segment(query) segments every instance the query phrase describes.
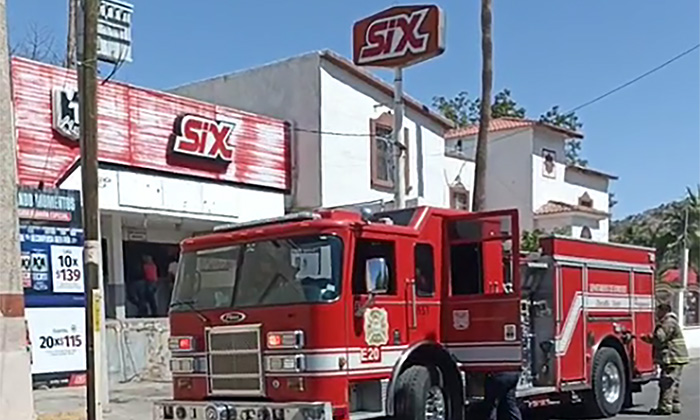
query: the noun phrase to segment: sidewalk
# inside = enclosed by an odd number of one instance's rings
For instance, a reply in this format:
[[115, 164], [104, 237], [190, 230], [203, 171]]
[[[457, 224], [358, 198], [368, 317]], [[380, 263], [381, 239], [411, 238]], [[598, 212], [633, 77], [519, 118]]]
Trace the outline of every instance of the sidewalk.
[[[121, 384], [110, 389], [110, 399], [109, 412], [104, 413], [103, 420], [151, 420], [153, 411], [153, 401], [171, 397], [171, 383], [137, 382], [135, 383]], [[86, 418], [85, 407], [85, 387], [74, 387], [34, 391], [34, 402], [37, 420], [82, 420]]]

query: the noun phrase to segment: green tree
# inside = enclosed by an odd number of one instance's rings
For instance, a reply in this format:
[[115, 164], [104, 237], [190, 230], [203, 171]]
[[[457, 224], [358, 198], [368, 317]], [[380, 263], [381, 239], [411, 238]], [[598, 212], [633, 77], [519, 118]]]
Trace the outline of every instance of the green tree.
[[[545, 123], [559, 127], [565, 128], [572, 131], [578, 132], [583, 126], [575, 112], [562, 113], [559, 109], [559, 106], [553, 106], [550, 110], [540, 116], [539, 121]], [[566, 147], [565, 151], [566, 155], [567, 163], [580, 166], [587, 166], [587, 160], [581, 158], [581, 141], [578, 139], [568, 139], [566, 142]]]

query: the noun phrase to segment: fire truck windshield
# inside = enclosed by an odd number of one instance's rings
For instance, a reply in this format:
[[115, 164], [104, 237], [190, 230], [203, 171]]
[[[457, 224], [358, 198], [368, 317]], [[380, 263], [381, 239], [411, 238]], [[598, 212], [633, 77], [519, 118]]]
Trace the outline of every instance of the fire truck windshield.
[[342, 263], [342, 240], [333, 236], [304, 236], [278, 239], [182, 253], [171, 306], [171, 311], [180, 312], [213, 309], [238, 308], [306, 303], [332, 302], [339, 297]]

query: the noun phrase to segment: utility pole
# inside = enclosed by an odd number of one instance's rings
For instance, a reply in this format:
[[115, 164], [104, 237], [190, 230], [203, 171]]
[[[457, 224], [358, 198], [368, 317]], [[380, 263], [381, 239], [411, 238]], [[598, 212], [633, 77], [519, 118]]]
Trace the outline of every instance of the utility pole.
[[18, 230], [16, 148], [14, 124], [12, 107], [11, 78], [7, 35], [6, 0], [0, 0], [0, 169], [0, 228], [0, 417], [15, 420], [29, 420], [34, 418], [30, 354], [28, 349], [27, 334], [27, 327], [24, 316], [24, 298], [20, 270], [20, 248]]
[[492, 0], [482, 0], [481, 5], [481, 26], [482, 48], [482, 87], [480, 109], [480, 118], [476, 150], [475, 175], [473, 205], [473, 211], [482, 211], [485, 207], [487, 162], [488, 137], [488, 133], [491, 117], [491, 96], [493, 80], [493, 55], [492, 32]]
[[404, 109], [402, 79], [403, 70], [402, 67], [396, 67], [394, 81], [394, 101], [393, 106], [394, 126], [392, 132], [393, 141], [391, 150], [396, 150], [395, 155], [396, 163], [394, 166], [395, 173], [394, 180], [394, 201], [395, 209], [401, 209], [405, 208], [405, 188], [406, 190], [405, 169], [406, 161], [405, 146], [402, 135], [402, 122]]
[[102, 319], [102, 297], [100, 281], [101, 247], [99, 217], [98, 183], [97, 94], [97, 33], [99, 10], [99, 0], [82, 0], [80, 27], [80, 39], [78, 55], [78, 79], [80, 114], [80, 159], [82, 182], [83, 219], [85, 236], [84, 267], [86, 282], [86, 354], [87, 376], [87, 420], [98, 420], [102, 418], [102, 395], [100, 387], [102, 380], [102, 343], [101, 339]]
[[689, 251], [687, 243], [688, 219], [688, 209], [686, 206], [685, 211], [682, 243], [681, 266], [680, 270], [681, 280], [681, 289], [679, 293], [679, 301], [678, 312], [679, 322], [681, 326], [685, 326], [685, 314], [686, 292], [688, 286], [689, 256]]
[[78, 9], [78, 0], [68, 0], [68, 26], [66, 48], [65, 66], [70, 69], [75, 69], [76, 65], [77, 51], [77, 31]]

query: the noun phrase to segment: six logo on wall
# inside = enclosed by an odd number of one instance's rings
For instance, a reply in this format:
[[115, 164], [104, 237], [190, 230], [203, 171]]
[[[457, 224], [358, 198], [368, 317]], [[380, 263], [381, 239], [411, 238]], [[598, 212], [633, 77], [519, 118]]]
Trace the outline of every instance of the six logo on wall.
[[234, 147], [233, 134], [237, 124], [230, 121], [221, 121], [190, 114], [179, 116], [175, 123], [174, 133], [171, 140], [171, 152], [179, 155], [202, 159], [211, 160], [227, 164], [233, 161]]

